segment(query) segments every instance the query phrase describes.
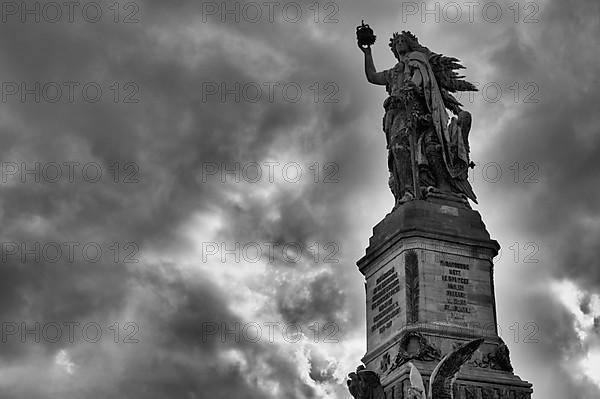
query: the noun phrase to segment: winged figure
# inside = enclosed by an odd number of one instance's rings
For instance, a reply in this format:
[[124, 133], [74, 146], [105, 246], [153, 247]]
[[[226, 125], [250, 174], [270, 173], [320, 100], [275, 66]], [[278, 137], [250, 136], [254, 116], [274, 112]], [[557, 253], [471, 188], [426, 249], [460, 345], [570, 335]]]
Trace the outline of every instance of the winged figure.
[[[417, 368], [410, 362], [406, 363], [410, 366], [410, 372], [409, 377], [411, 385], [408, 390], [408, 399], [453, 399], [452, 387], [457, 375], [461, 368], [471, 357], [484, 341], [483, 337], [471, 341], [461, 346], [443, 357], [432, 372], [429, 382], [429, 388], [427, 396], [421, 375]], [[351, 394], [355, 399], [385, 399], [385, 394], [378, 375], [373, 371], [367, 369], [362, 365], [357, 368], [357, 371], [349, 374], [347, 382], [348, 387]]]
[[[483, 342], [483, 337], [469, 342], [449, 353], [440, 361], [433, 371], [430, 379], [427, 399], [453, 399], [452, 386], [460, 369], [471, 357]], [[419, 371], [411, 364], [410, 380], [411, 384], [409, 399], [425, 399], [422, 380]]]
[[384, 103], [383, 129], [386, 135], [390, 176], [389, 184], [396, 200], [395, 207], [413, 199], [420, 199], [433, 189], [469, 198], [476, 203], [476, 196], [468, 180], [468, 168], [475, 165], [470, 161], [468, 139], [471, 127], [471, 115], [462, 109], [462, 105], [452, 94], [464, 91], [477, 91], [476, 87], [456, 71], [464, 68], [457, 59], [438, 54], [421, 45], [415, 35], [406, 30], [399, 34], [395, 32], [389, 44], [398, 62], [393, 68], [377, 72], [374, 64], [369, 41], [359, 40], [358, 45], [365, 57], [365, 74], [370, 83], [385, 86], [389, 96]]

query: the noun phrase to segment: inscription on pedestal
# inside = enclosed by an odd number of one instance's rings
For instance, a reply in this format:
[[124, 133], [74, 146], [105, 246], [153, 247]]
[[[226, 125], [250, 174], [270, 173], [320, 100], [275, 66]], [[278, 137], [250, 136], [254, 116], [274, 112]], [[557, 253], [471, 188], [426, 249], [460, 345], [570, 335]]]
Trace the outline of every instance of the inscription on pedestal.
[[444, 310], [448, 312], [452, 319], [460, 320], [464, 320], [464, 314], [472, 313], [472, 308], [468, 305], [467, 291], [466, 287], [470, 284], [469, 277], [470, 265], [457, 262], [452, 262], [445, 260], [441, 260], [440, 264], [443, 268], [442, 281], [446, 283]]
[[514, 375], [507, 347], [497, 333], [493, 277], [494, 269], [492, 260], [498, 249], [498, 244], [490, 239], [477, 211], [454, 207], [440, 208], [439, 204], [426, 201], [410, 201], [399, 207], [375, 228], [365, 257], [358, 262], [360, 270], [366, 278], [367, 348], [363, 361], [367, 369], [379, 374], [383, 390], [388, 399], [409, 395], [411, 364], [423, 373], [425, 385], [442, 358], [451, 359], [449, 355], [466, 347], [468, 340], [478, 336], [479, 346], [466, 359], [466, 365], [461, 371], [454, 388], [454, 397], [458, 399], [510, 399], [531, 398], [531, 384]]
[[376, 331], [380, 334], [392, 326], [392, 319], [400, 314], [400, 309], [397, 298], [393, 296], [400, 292], [400, 282], [397, 271], [392, 267], [376, 279], [376, 284], [373, 290], [372, 295], [371, 309], [373, 317], [371, 328], [371, 333]]
[[431, 284], [425, 284], [428, 297], [433, 299], [427, 317], [437, 320], [466, 327], [481, 328], [488, 330], [495, 330], [490, 266], [486, 261], [461, 255], [437, 253], [432, 256], [424, 255], [426, 259], [425, 266], [427, 279]]

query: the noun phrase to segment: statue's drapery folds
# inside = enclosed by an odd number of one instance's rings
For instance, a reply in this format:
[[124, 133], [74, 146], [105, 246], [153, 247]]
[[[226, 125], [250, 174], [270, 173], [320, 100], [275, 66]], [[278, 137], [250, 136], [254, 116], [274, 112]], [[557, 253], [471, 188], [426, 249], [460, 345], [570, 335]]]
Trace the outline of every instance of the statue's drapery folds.
[[[452, 96], [452, 92], [477, 90], [472, 84], [463, 80], [454, 70], [464, 68], [453, 58], [434, 53], [418, 43], [417, 38], [409, 32], [394, 35], [389, 43], [398, 61], [394, 67], [381, 72], [375, 72], [369, 47], [365, 48], [359, 45], [369, 59], [366, 63], [367, 76], [372, 83], [385, 85], [389, 96], [384, 103], [383, 129], [386, 136], [390, 177], [389, 184], [397, 206], [409, 200], [423, 198], [432, 190], [477, 201], [467, 177], [470, 163], [468, 137], [471, 126], [471, 115], [461, 109], [461, 104]], [[450, 119], [449, 112], [455, 114]]]
[[471, 116], [454, 97], [452, 93], [477, 90], [455, 71], [462, 68], [457, 59], [435, 53], [420, 44], [411, 32], [395, 33], [389, 43], [398, 62], [388, 70], [376, 71], [370, 46], [376, 42], [373, 30], [364, 23], [356, 29], [358, 46], [364, 54], [365, 75], [369, 83], [385, 87], [388, 95], [384, 103], [383, 129], [388, 151], [389, 184], [395, 198], [395, 209], [374, 227], [365, 255], [356, 263], [365, 280], [367, 344], [362, 366], [348, 376], [349, 393], [356, 399], [488, 399], [530, 399], [533, 385], [514, 373], [508, 348], [499, 335], [494, 284], [494, 260], [501, 246], [490, 235], [478, 211], [471, 208], [469, 200], [476, 202], [476, 197], [468, 180], [468, 169], [475, 165], [470, 159], [469, 135], [472, 123]]

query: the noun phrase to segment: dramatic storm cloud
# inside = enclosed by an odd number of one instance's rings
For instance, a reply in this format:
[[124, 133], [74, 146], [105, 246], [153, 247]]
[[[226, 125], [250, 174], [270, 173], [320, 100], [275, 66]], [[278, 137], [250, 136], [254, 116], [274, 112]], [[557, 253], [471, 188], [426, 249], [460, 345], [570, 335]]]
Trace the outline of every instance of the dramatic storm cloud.
[[356, 1], [316, 2], [155, 1], [124, 2], [3, 2], [0, 28], [1, 76], [0, 214], [2, 219], [0, 390], [1, 398], [348, 398], [344, 376], [359, 364], [366, 348], [364, 282], [354, 263], [363, 255], [373, 226], [391, 210], [393, 199], [387, 185], [387, 158], [381, 123], [385, 90], [366, 83], [361, 52], [356, 47], [355, 28], [364, 17], [379, 36], [373, 50], [377, 69], [389, 68], [396, 62], [386, 43], [393, 32], [410, 29], [432, 50], [459, 58], [481, 91], [459, 98], [473, 116], [472, 157], [477, 164], [471, 177], [488, 230], [503, 248], [495, 269], [499, 327], [511, 353], [516, 373], [534, 384], [534, 398], [596, 398], [600, 393], [600, 268], [600, 197], [599, 69], [600, 4], [595, 0], [574, 3], [544, 0], [515, 5], [511, 2], [483, 2], [471, 9], [463, 4], [380, 1], [375, 4]]

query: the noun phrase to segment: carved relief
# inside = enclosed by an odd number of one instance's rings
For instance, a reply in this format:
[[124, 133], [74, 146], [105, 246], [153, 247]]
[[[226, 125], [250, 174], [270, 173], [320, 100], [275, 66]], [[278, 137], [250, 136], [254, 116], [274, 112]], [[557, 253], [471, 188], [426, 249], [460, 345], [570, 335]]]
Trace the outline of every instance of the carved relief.
[[455, 399], [531, 399], [531, 394], [525, 391], [496, 386], [477, 387], [479, 386], [460, 384], [461, 385], [455, 384], [453, 391]]
[[510, 361], [509, 352], [508, 347], [504, 344], [500, 344], [494, 351], [484, 354], [479, 350], [474, 354], [469, 363], [471, 366], [483, 368], [488, 368], [501, 371], [513, 372], [513, 368]]
[[513, 368], [510, 361], [510, 355], [508, 347], [504, 344], [500, 344], [494, 352], [489, 354], [488, 357], [490, 368], [504, 371], [513, 372]]
[[406, 310], [407, 323], [410, 324], [418, 322], [418, 314], [419, 310], [418, 306], [419, 296], [419, 285], [418, 262], [418, 257], [416, 251], [408, 251], [405, 255], [405, 270], [406, 292], [406, 304], [407, 312]]
[[465, 393], [465, 399], [477, 399], [476, 390], [476, 388], [474, 387], [465, 387], [464, 391]]
[[530, 397], [531, 396], [527, 393], [522, 391], [515, 391], [515, 399], [529, 399]]
[[388, 371], [387, 370], [391, 363], [391, 357], [389, 353], [385, 353], [382, 357], [380, 361], [380, 368], [382, 372]]
[[497, 391], [493, 388], [489, 387], [482, 387], [482, 397], [488, 399], [499, 399]]
[[399, 346], [399, 351], [394, 362], [390, 368], [391, 371], [401, 366], [411, 360], [432, 361], [441, 359], [441, 352], [422, 335], [416, 332], [410, 332], [401, 339]]

